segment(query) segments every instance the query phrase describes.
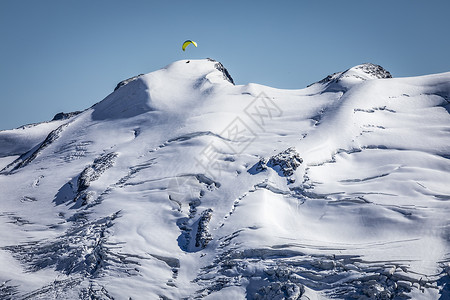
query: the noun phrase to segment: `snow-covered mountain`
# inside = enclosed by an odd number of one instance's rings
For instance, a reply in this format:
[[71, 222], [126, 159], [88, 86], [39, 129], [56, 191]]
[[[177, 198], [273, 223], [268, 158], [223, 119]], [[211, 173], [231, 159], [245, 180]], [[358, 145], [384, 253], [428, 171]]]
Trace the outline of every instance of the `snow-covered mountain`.
[[394, 78], [380, 66], [365, 64], [332, 75], [302, 90], [282, 90], [256, 84], [236, 85], [223, 65], [210, 59], [177, 61], [160, 70], [123, 81], [102, 101], [80, 113], [58, 115], [52, 121], [0, 132], [0, 299], [7, 299], [406, 299], [449, 299], [450, 291], [450, 115], [450, 73], [410, 78]]

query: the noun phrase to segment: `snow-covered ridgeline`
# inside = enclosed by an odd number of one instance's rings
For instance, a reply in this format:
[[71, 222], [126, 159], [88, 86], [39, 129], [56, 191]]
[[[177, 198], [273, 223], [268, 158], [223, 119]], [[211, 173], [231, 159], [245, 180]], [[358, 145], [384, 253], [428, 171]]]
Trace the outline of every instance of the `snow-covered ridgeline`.
[[380, 66], [364, 64], [330, 76], [302, 90], [281, 90], [255, 84], [236, 85], [222, 64], [208, 59], [179, 61], [153, 73], [133, 77], [120, 83], [112, 94], [85, 111], [49, 122], [0, 133], [1, 172], [0, 177], [0, 223], [3, 229], [0, 247], [0, 296], [6, 299], [116, 299], [241, 298], [253, 299], [388, 298], [438, 299], [449, 295], [449, 209], [450, 191], [448, 186], [450, 145], [449, 129], [450, 73], [410, 78], [394, 78]]

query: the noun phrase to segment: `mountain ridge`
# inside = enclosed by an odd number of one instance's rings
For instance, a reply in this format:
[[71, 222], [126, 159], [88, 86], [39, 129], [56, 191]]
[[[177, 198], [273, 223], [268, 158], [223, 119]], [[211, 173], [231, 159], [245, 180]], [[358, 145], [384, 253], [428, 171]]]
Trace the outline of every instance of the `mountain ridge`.
[[57, 120], [21, 129], [0, 132], [0, 150], [0, 223], [3, 229], [0, 247], [0, 297], [7, 299], [149, 299], [239, 298], [244, 299], [388, 299], [392, 298], [443, 299], [449, 295], [450, 227], [448, 220], [450, 193], [446, 179], [450, 172], [450, 149], [448, 101], [450, 94], [450, 72], [413, 78], [390, 78], [390, 73], [377, 65], [362, 64], [300, 90], [282, 90], [256, 84], [236, 85], [223, 65], [210, 59], [177, 61], [160, 70], [121, 81], [109, 96], [81, 113], [61, 115]]

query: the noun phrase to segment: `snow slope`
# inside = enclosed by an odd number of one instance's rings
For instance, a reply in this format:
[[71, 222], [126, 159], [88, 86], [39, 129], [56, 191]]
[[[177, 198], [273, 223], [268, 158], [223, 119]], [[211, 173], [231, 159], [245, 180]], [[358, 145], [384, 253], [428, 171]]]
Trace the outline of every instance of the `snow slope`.
[[337, 298], [342, 299], [448, 299], [450, 294], [450, 221], [450, 187], [448, 183], [450, 171], [450, 73], [396, 79], [380, 66], [365, 64], [332, 75], [302, 90], [282, 90], [255, 84], [236, 86], [224, 65], [210, 59], [175, 62], [160, 70], [123, 81], [109, 96], [89, 109], [69, 118], [0, 133], [0, 229], [0, 298], [5, 299], [319, 299]]

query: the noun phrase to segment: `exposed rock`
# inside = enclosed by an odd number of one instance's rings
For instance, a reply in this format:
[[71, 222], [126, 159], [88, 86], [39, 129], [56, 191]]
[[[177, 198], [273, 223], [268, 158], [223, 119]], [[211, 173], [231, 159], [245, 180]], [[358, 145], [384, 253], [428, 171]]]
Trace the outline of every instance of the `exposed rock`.
[[231, 76], [228, 71], [221, 63], [214, 60], [215, 59], [207, 58], [209, 61], [216, 62], [215, 66], [214, 67], [218, 70], [222, 72], [224, 79], [228, 81], [234, 85], [235, 84]]
[[76, 112], [71, 112], [67, 113], [61, 112], [56, 114], [51, 121], [61, 120], [65, 120], [77, 115], [81, 113], [83, 111], [74, 111]]
[[89, 187], [91, 182], [97, 180], [101, 175], [103, 173], [109, 168], [113, 166], [115, 159], [119, 154], [112, 152], [101, 156], [94, 160], [93, 164], [85, 168], [81, 173], [78, 179], [78, 192], [84, 191]]
[[209, 208], [202, 212], [198, 222], [198, 227], [196, 237], [196, 242], [195, 246], [198, 247], [205, 248], [212, 239], [212, 237], [208, 230], [208, 226], [210, 219], [211, 219], [213, 210]]
[[105, 287], [94, 282], [95, 283], [90, 283], [88, 287], [82, 290], [79, 295], [81, 299], [115, 299], [108, 292]]
[[313, 83], [307, 86], [309, 87], [315, 84], [330, 85], [334, 83], [338, 83], [344, 79], [352, 77], [357, 78], [361, 80], [376, 79], [393, 78], [389, 71], [386, 70], [382, 67], [378, 65], [370, 63], [365, 63], [360, 65], [353, 67], [343, 72], [337, 72], [332, 74], [317, 82]]
[[279, 175], [285, 177], [292, 176], [295, 170], [300, 166], [303, 160], [293, 146], [284, 151], [267, 159], [265, 158], [261, 159], [253, 168], [258, 172], [265, 170], [269, 167], [277, 171]]
[[128, 83], [133, 81], [144, 75], [145, 74], [140, 74], [136, 76], [134, 76], [132, 77], [122, 81], [117, 84], [114, 90], [115, 91], [121, 87], [127, 85]]
[[87, 188], [90, 186], [91, 182], [97, 180], [105, 171], [113, 166], [115, 159], [119, 154], [112, 152], [103, 155], [96, 159], [94, 161], [92, 165], [90, 165], [83, 170], [79, 176], [77, 182], [77, 194], [73, 201], [81, 200], [80, 205], [84, 205], [90, 202], [94, 198], [94, 194], [91, 192], [86, 192]]
[[311, 84], [306, 87], [309, 87], [315, 84], [326, 84], [336, 80], [339, 76], [343, 74], [343, 72], [338, 72], [331, 74], [319, 81]]
[[372, 77], [380, 79], [388, 78], [392, 78], [392, 76], [389, 71], [386, 70], [382, 67], [378, 65], [370, 63], [364, 63], [364, 64], [356, 66], [352, 69], [358, 70], [362, 70], [365, 73], [372, 76]]

